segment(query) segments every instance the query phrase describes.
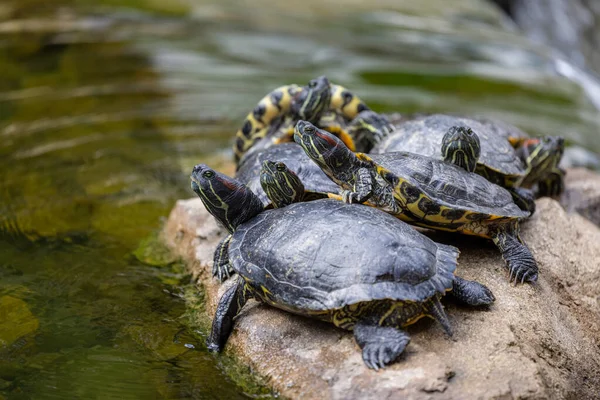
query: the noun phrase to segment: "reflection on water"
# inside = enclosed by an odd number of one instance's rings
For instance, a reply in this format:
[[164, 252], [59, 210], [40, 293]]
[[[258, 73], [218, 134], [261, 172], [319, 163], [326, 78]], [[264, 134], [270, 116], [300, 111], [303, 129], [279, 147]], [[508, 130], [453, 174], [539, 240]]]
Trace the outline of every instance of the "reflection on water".
[[[598, 116], [579, 85], [555, 74], [550, 53], [530, 43], [505, 26], [500, 15], [477, 0], [456, 0], [450, 10], [445, 0], [346, 2], [306, 0], [299, 9], [296, 2], [171, 2], [123, 0], [11, 0], [0, 3], [0, 398], [232, 398], [249, 396], [247, 387], [233, 382], [215, 361], [223, 358], [206, 354], [200, 335], [187, 325], [185, 301], [191, 287], [173, 259], [155, 264], [133, 252], [145, 238], [157, 231], [177, 198], [190, 197], [188, 174], [194, 164], [201, 161], [222, 168], [231, 157], [230, 144], [238, 124], [255, 102], [273, 87], [326, 74], [333, 81], [351, 88], [377, 111], [432, 111], [473, 113], [504, 118], [533, 133], [564, 134], [572, 142], [597, 149]], [[252, 388], [252, 394], [269, 392]]]

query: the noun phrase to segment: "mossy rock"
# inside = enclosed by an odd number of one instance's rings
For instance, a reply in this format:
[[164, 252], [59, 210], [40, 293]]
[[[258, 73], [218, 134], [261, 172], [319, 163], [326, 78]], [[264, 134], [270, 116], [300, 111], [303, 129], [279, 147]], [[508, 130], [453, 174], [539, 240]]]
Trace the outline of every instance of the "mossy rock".
[[6, 295], [0, 298], [0, 347], [8, 347], [20, 338], [36, 331], [39, 326], [39, 321], [31, 312], [25, 302], [17, 298]]

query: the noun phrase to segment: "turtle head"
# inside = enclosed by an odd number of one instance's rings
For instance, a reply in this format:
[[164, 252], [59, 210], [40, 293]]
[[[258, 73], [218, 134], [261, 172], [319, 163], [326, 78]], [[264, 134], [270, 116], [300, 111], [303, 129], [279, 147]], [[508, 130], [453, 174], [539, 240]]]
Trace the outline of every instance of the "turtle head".
[[348, 129], [349, 134], [359, 143], [364, 142], [367, 144], [366, 148], [371, 148], [393, 132], [395, 128], [385, 116], [370, 110], [366, 110], [360, 112], [352, 121], [349, 126]]
[[357, 170], [361, 167], [361, 162], [353, 152], [338, 138], [332, 134], [322, 129], [319, 129], [309, 122], [301, 120], [297, 122], [294, 132], [294, 140], [302, 147], [305, 152], [323, 171], [329, 178], [339, 185], [343, 187], [349, 183]]
[[255, 216], [263, 210], [263, 206], [261, 201], [251, 190], [240, 182], [210, 168], [204, 164], [198, 164], [193, 169], [191, 176], [191, 188], [200, 198], [208, 211], [231, 232], [232, 232], [242, 223]]
[[521, 184], [526, 187], [538, 180], [547, 173], [558, 167], [564, 152], [565, 145], [563, 137], [557, 136], [547, 136], [543, 137], [526, 139], [517, 150], [517, 154], [525, 163], [527, 170], [527, 174]]
[[284, 207], [295, 202], [303, 201], [304, 193], [304, 186], [299, 177], [282, 162], [275, 162], [268, 160], [262, 162], [260, 177], [260, 182], [263, 189], [274, 207], [279, 208]]
[[329, 108], [331, 100], [331, 86], [329, 81], [325, 76], [321, 76], [312, 80], [305, 86], [300, 91], [292, 101], [292, 112], [296, 118], [309, 121], [315, 123], [319, 120], [325, 111]]
[[468, 127], [464, 126], [452, 126], [446, 133], [442, 140], [442, 145], [441, 149], [444, 160], [449, 163], [454, 164], [470, 172], [474, 172], [481, 152], [479, 136]]

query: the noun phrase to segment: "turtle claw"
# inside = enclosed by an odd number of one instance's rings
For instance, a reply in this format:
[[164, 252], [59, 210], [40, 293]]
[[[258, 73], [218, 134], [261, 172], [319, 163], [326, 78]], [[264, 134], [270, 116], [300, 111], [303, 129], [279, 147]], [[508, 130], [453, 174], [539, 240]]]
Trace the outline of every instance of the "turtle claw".
[[357, 194], [349, 190], [343, 190], [341, 193], [342, 198], [343, 202], [348, 204], [352, 204], [355, 196]]
[[354, 330], [356, 341], [362, 349], [362, 357], [367, 367], [376, 371], [385, 367], [395, 360], [404, 350], [407, 345], [410, 341], [408, 334], [395, 328], [389, 327], [382, 327], [378, 325], [357, 325]]
[[530, 250], [519, 238], [516, 232], [499, 231], [492, 238], [494, 242], [501, 252], [503, 258], [507, 265], [509, 272], [509, 282], [515, 281], [516, 286], [520, 281], [532, 283], [536, 281], [538, 276], [538, 269], [537, 264]]
[[514, 277], [514, 285], [516, 286], [520, 283], [522, 284], [526, 282], [533, 283], [537, 281], [538, 275], [536, 267], [532, 268], [525, 265], [521, 266], [516, 266], [512, 265], [510, 268], [509, 282], [512, 283]]
[[217, 278], [220, 282], [224, 282], [226, 280], [230, 278], [234, 271], [230, 268], [229, 264], [223, 265], [215, 265], [217, 264], [213, 265], [213, 269], [212, 273], [214, 277], [218, 277]]

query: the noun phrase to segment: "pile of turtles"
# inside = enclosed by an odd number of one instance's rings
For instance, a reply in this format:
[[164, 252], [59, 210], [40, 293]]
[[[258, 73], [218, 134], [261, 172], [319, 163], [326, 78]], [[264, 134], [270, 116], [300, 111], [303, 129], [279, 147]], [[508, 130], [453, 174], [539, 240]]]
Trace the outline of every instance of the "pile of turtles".
[[234, 149], [237, 168], [235, 179], [201, 164], [194, 166], [190, 185], [212, 215], [230, 232], [215, 250], [213, 273], [219, 280], [236, 279], [220, 299], [208, 341], [209, 350], [222, 350], [233, 328], [233, 320], [250, 297], [289, 312], [328, 321], [341, 328], [353, 331], [366, 366], [377, 370], [395, 361], [411, 339], [405, 328], [425, 315], [438, 321], [448, 335], [453, 334], [440, 299], [447, 294], [466, 306], [485, 307], [495, 302], [494, 295], [485, 285], [456, 276], [459, 249], [435, 242], [412, 226], [489, 238], [498, 247], [509, 273], [509, 281], [535, 283], [539, 274], [536, 260], [519, 234], [520, 224], [534, 213], [536, 197], [557, 195], [563, 190], [564, 171], [558, 167], [565, 146], [562, 137], [531, 137], [513, 126], [492, 120], [444, 115], [422, 115], [393, 118], [375, 112], [344, 87], [330, 83], [326, 77], [316, 78], [304, 86], [284, 85], [265, 96], [249, 114], [236, 135]]

